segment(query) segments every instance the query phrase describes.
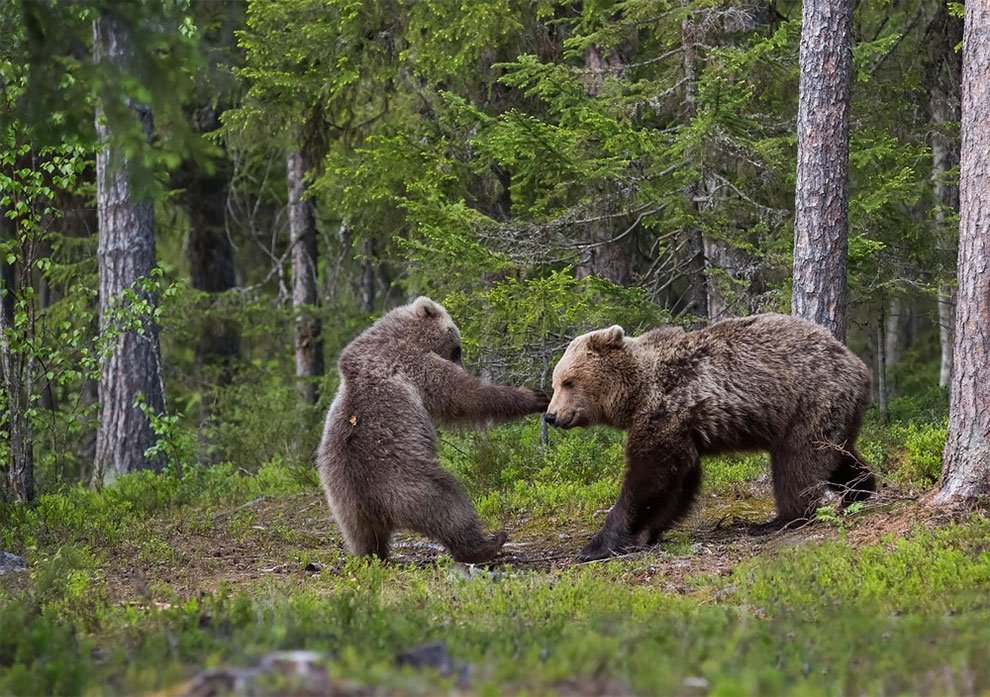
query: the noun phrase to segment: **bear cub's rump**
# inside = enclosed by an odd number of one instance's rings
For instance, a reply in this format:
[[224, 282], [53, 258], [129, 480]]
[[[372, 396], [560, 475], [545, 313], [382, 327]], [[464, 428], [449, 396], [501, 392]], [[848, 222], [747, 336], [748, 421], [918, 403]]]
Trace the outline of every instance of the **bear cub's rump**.
[[390, 311], [346, 347], [337, 361], [341, 384], [327, 416], [316, 462], [330, 507], [351, 553], [388, 558], [391, 533], [399, 528], [414, 531], [441, 542], [458, 562], [477, 563], [493, 559], [507, 539], [504, 532], [486, 535], [474, 508], [460, 483], [440, 466], [436, 456], [437, 445], [433, 419], [454, 423], [508, 420], [543, 411], [549, 402], [545, 395], [532, 389], [489, 385], [467, 373], [462, 366], [459, 330], [443, 306], [423, 296], [409, 304]]
[[636, 338], [626, 337], [619, 325], [579, 336], [570, 344], [553, 372], [553, 399], [545, 419], [562, 428], [604, 424], [628, 431], [625, 475], [619, 499], [608, 514], [604, 526], [579, 554], [581, 559], [603, 558], [622, 550], [650, 544], [688, 512], [701, 482], [700, 455], [735, 450], [769, 450], [777, 517], [768, 527], [778, 527], [814, 512], [825, 485], [841, 493], [844, 505], [868, 497], [875, 487], [875, 479], [854, 447], [870, 391], [870, 373], [865, 364], [822, 327], [793, 316], [766, 314], [720, 322], [692, 333], [676, 328], [654, 330]]

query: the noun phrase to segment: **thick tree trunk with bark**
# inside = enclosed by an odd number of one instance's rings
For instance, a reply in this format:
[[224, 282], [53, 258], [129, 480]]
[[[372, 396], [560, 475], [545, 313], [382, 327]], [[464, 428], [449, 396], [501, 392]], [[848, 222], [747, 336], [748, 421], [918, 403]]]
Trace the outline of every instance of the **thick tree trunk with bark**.
[[805, 0], [802, 10], [803, 23], [800, 46], [799, 106], [797, 120], [797, 173], [795, 205], [792, 314], [822, 324], [841, 340], [845, 341], [847, 298], [847, 241], [849, 123], [852, 47], [852, 0]]
[[317, 311], [319, 303], [317, 288], [317, 247], [315, 213], [312, 201], [305, 197], [306, 187], [307, 164], [305, 154], [301, 151], [293, 151], [287, 157], [288, 206], [293, 276], [293, 306], [295, 314], [295, 359], [297, 383], [300, 398], [305, 404], [314, 405], [318, 400], [317, 378], [322, 376], [324, 369], [321, 321]]
[[[161, 459], [149, 460], [144, 452], [156, 442], [149, 419], [138, 405], [140, 400], [155, 413], [164, 411], [159, 330], [152, 317], [142, 313], [139, 332], [114, 318], [118, 311], [133, 317], [134, 310], [123, 294], [149, 275], [155, 264], [153, 203], [149, 200], [141, 200], [132, 188], [131, 165], [122, 153], [112, 149], [110, 127], [98, 108], [96, 127], [100, 145], [97, 151], [97, 202], [99, 225], [98, 259], [101, 333], [111, 337], [109, 354], [102, 361], [100, 387], [100, 421], [97, 438], [93, 483], [110, 483], [120, 474], [144, 468], [161, 468]], [[106, 13], [94, 23], [94, 51], [96, 60], [123, 67], [129, 58], [130, 48], [126, 28], [111, 14]], [[132, 109], [146, 137], [150, 138], [152, 129], [151, 111], [147, 105], [132, 104]], [[138, 295], [154, 306], [156, 299], [140, 291]]]
[[945, 449], [941, 488], [934, 500], [937, 504], [953, 500], [969, 500], [990, 494], [990, 382], [986, 373], [990, 362], [990, 6], [985, 2], [966, 3], [963, 47], [962, 132], [960, 175], [960, 223], [957, 301], [955, 319], [954, 362], [951, 381], [949, 430]]

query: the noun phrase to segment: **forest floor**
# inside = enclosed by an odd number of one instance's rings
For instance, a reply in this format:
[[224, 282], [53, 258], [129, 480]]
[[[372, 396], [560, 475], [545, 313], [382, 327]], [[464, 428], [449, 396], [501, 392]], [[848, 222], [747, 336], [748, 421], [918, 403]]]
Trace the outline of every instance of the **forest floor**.
[[[333, 695], [527, 695], [986, 694], [990, 687], [990, 519], [976, 512], [953, 519], [937, 514], [894, 476], [866, 505], [843, 513], [827, 507], [808, 525], [764, 536], [751, 536], [737, 521], [762, 522], [773, 510], [764, 461], [758, 457], [708, 461], [706, 484], [693, 514], [654, 548], [601, 562], [573, 563], [573, 556], [600, 525], [619, 484], [621, 442], [564, 441], [534, 469], [539, 454], [515, 443], [512, 430], [444, 456], [469, 486], [489, 526], [507, 528], [511, 538], [496, 562], [483, 566], [456, 565], [439, 547], [420, 537], [397, 534], [390, 563], [348, 557], [311, 468], [271, 463], [252, 475], [227, 465], [175, 474], [129, 476], [101, 492], [73, 489], [43, 497], [35, 507], [0, 507], [0, 548], [26, 558], [28, 570], [0, 575], [0, 694]], [[461, 451], [474, 457], [469, 467], [454, 460]]]
[[[256, 498], [221, 512], [174, 510], [147, 522], [156, 531], [153, 543], [141, 536], [112, 550], [103, 569], [111, 601], [119, 603], [164, 602], [169, 598], [216, 592], [220, 589], [247, 590], [270, 577], [304, 585], [319, 585], [320, 578], [343, 573], [349, 560], [320, 490], [292, 495]], [[693, 577], [728, 574], [741, 561], [805, 543], [842, 538], [851, 544], [869, 544], [889, 533], [903, 535], [917, 525], [935, 521], [936, 516], [925, 507], [904, 505], [914, 498], [908, 491], [887, 489], [871, 501], [866, 514], [851, 516], [840, 526], [817, 520], [768, 535], [752, 535], [739, 523], [764, 521], [773, 515], [773, 501], [767, 485], [725, 497], [709, 493], [692, 516], [658, 546], [607, 561], [615, 565], [634, 559], [650, 559], [650, 565], [638, 581], [674, 594], [693, 592]], [[496, 560], [481, 566], [454, 564], [455, 573], [468, 574], [502, 570], [551, 573], [575, 566], [602, 565], [605, 561], [578, 564], [573, 558], [602, 521], [607, 510], [597, 510], [590, 521], [577, 519], [572, 515], [515, 517], [503, 523], [511, 537]], [[399, 567], [422, 568], [435, 566], [444, 556], [443, 547], [418, 535], [398, 532], [394, 537], [390, 564]], [[165, 555], [149, 552], [150, 546], [169, 550]]]

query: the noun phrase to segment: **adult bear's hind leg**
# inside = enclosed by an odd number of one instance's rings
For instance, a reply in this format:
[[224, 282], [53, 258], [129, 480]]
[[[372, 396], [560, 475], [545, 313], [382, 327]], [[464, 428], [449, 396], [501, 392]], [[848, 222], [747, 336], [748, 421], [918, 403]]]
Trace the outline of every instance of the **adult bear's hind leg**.
[[791, 523], [808, 519], [815, 511], [821, 499], [824, 487], [823, 474], [831, 470], [831, 464], [836, 454], [825, 446], [818, 448], [810, 443], [792, 441], [771, 449], [771, 471], [776, 509], [776, 517], [767, 523], [754, 525], [750, 529], [754, 532], [767, 532], [783, 528]]
[[841, 495], [843, 508], [854, 502], [868, 499], [876, 489], [876, 479], [857, 451], [851, 449], [847, 452], [841, 453], [837, 465], [829, 478], [829, 486], [832, 490]]

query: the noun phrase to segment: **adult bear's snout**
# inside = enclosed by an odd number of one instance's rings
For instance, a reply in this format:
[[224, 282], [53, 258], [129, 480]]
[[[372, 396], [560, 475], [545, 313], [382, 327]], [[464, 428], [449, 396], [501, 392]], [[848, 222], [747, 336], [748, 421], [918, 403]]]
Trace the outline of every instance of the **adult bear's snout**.
[[546, 423], [550, 425], [555, 425], [556, 421], [556, 416], [554, 413], [548, 412], [544, 414], [543, 418]]

